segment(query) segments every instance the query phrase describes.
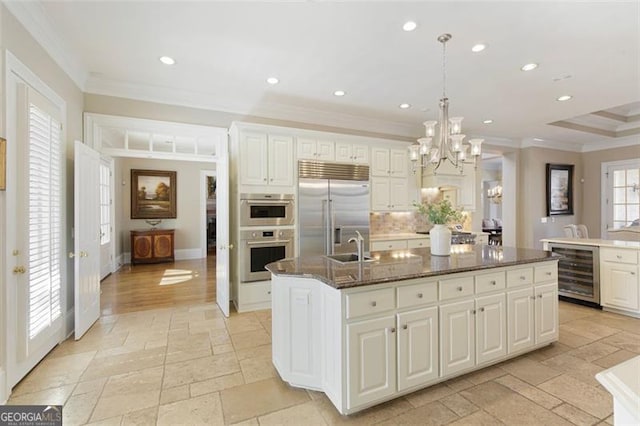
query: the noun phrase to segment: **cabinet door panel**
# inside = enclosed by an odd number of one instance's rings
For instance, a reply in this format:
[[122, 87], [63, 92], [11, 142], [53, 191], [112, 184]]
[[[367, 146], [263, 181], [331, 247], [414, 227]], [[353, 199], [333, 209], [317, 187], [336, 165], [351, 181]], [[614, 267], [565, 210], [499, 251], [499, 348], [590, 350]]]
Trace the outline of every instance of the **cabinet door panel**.
[[389, 197], [391, 208], [393, 210], [403, 210], [403, 211], [408, 209], [408, 186], [407, 179], [390, 178], [389, 181], [390, 190]]
[[334, 148], [335, 146], [333, 141], [323, 140], [318, 140], [316, 145], [317, 159], [324, 161], [334, 161], [335, 158], [334, 153]]
[[389, 316], [381, 318], [349, 324], [347, 328], [348, 350], [348, 365], [347, 370], [349, 375], [348, 388], [348, 407], [352, 408], [384, 397], [393, 394], [396, 390], [396, 347], [395, 316]]
[[353, 145], [351, 152], [352, 153], [354, 162], [360, 164], [369, 164], [369, 147], [365, 145]]
[[242, 133], [240, 139], [240, 158], [243, 160], [239, 162], [240, 166], [240, 178], [241, 184], [252, 185], [267, 185], [267, 152], [268, 150], [267, 135], [259, 133]]
[[371, 153], [371, 167], [370, 172], [372, 176], [389, 176], [390, 172], [389, 163], [390, 159], [389, 154], [390, 156], [389, 150], [384, 148], [372, 148]]
[[536, 287], [534, 291], [535, 297], [535, 340], [536, 344], [554, 341], [558, 339], [558, 303], [557, 284], [554, 283]]
[[438, 356], [438, 311], [437, 307], [425, 309], [398, 314], [398, 391], [427, 383], [439, 377]]
[[301, 138], [297, 138], [298, 144], [298, 148], [297, 157], [301, 159], [310, 159], [315, 160], [317, 156], [316, 155], [316, 139]]
[[268, 163], [269, 185], [274, 185], [289, 186], [293, 185], [293, 141], [291, 137], [287, 136], [279, 136], [269, 135], [269, 159]]
[[636, 310], [640, 309], [638, 273], [638, 267], [634, 265], [621, 264], [606, 262], [602, 262], [602, 280], [601, 284], [602, 298], [602, 305], [611, 307]]
[[339, 162], [353, 162], [352, 155], [353, 157], [352, 150], [352, 145], [347, 143], [336, 143], [335, 148], [335, 160]]
[[390, 209], [390, 201], [389, 197], [390, 191], [390, 185], [389, 178], [371, 178], [371, 206], [372, 210], [384, 211]]
[[152, 236], [134, 236], [133, 238], [132, 257], [135, 259], [151, 259], [153, 256], [152, 246], [153, 248], [152, 240]]
[[469, 368], [475, 365], [475, 331], [473, 314], [474, 306], [474, 300], [444, 305], [440, 305], [440, 336], [441, 375], [444, 376]]
[[155, 258], [173, 257], [173, 240], [172, 235], [155, 235], [154, 238], [153, 250]]
[[390, 169], [390, 176], [395, 177], [408, 177], [408, 156], [406, 150], [391, 149], [389, 155], [390, 161], [389, 165]]
[[479, 364], [493, 360], [505, 356], [507, 352], [506, 333], [506, 302], [504, 293], [498, 295], [490, 296], [476, 299], [476, 325], [477, 363]]
[[533, 292], [531, 288], [527, 288], [522, 290], [514, 291], [507, 293], [508, 354], [528, 348], [534, 345], [534, 327]]

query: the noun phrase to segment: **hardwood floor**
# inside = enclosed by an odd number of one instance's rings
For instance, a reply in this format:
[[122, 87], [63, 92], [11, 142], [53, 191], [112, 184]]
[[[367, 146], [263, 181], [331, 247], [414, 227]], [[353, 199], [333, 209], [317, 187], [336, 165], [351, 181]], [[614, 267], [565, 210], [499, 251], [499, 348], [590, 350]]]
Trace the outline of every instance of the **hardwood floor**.
[[143, 265], [124, 265], [121, 269], [104, 279], [101, 283], [101, 315], [108, 315], [119, 314], [154, 309], [201, 304], [215, 301], [216, 276], [215, 271], [216, 259], [215, 255], [209, 255], [206, 259], [175, 261], [177, 262]]

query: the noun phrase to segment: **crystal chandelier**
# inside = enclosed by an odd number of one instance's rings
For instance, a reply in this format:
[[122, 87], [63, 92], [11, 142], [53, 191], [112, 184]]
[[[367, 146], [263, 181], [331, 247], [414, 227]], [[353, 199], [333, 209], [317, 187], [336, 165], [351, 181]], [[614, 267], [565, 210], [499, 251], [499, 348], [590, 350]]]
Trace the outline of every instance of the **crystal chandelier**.
[[[466, 135], [461, 134], [461, 124], [463, 117], [449, 117], [448, 109], [449, 101], [446, 95], [446, 43], [453, 37], [449, 34], [442, 34], [437, 39], [442, 45], [443, 94], [439, 104], [439, 121], [427, 121], [423, 123], [426, 130], [426, 136], [417, 140], [418, 144], [409, 146], [409, 155], [413, 165], [413, 173], [419, 167], [423, 169], [431, 168], [434, 175], [441, 165], [448, 161], [463, 175], [463, 164], [473, 164], [476, 168], [476, 158], [481, 155], [481, 145], [484, 139], [470, 139], [468, 146], [462, 142]], [[436, 127], [440, 123], [438, 134], [436, 136]]]

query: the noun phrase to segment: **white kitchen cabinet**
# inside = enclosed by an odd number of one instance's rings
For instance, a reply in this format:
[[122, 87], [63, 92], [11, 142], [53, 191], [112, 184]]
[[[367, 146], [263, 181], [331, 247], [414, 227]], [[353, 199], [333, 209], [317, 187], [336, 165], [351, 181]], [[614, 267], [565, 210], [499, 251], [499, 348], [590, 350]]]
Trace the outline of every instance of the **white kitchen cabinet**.
[[408, 177], [408, 155], [406, 150], [400, 149], [391, 149], [375, 147], [371, 149], [371, 176], [383, 176], [400, 178], [404, 178]]
[[526, 289], [511, 291], [507, 293], [507, 310], [508, 332], [507, 345], [508, 353], [514, 353], [524, 350], [533, 346], [535, 341], [534, 330], [534, 300], [533, 291], [529, 286]]
[[471, 368], [475, 365], [475, 339], [474, 316], [474, 300], [468, 300], [440, 306], [439, 324], [440, 330], [440, 339], [441, 371], [443, 376], [449, 375], [464, 370]]
[[374, 211], [405, 211], [409, 209], [409, 196], [406, 178], [397, 178], [371, 177], [371, 209]]
[[475, 315], [476, 327], [476, 363], [480, 364], [504, 357], [507, 352], [507, 335], [506, 308], [505, 295], [503, 293], [495, 295], [489, 296], [476, 299]]
[[559, 335], [558, 324], [558, 315], [557, 302], [558, 298], [557, 285], [555, 282], [548, 284], [534, 287], [535, 305], [535, 344], [541, 344], [556, 341]]
[[439, 378], [438, 307], [431, 307], [397, 314], [398, 346], [397, 350], [398, 362], [398, 391], [425, 384]]
[[601, 248], [600, 253], [600, 275], [601, 305], [606, 308], [618, 309], [635, 314], [640, 314], [640, 269], [638, 265], [638, 251], [612, 248]]
[[349, 376], [348, 385], [348, 406], [354, 407], [378, 400], [396, 392], [396, 320], [394, 316], [387, 316], [380, 318], [357, 322], [347, 325], [347, 338], [349, 347], [347, 372]]
[[411, 249], [416, 248], [426, 248], [430, 247], [430, 239], [428, 238], [421, 238], [417, 239], [411, 239], [407, 240], [407, 248]]
[[335, 147], [335, 160], [338, 162], [361, 164], [369, 164], [369, 147], [366, 145], [346, 143], [344, 142], [336, 142]]
[[293, 138], [289, 136], [271, 135], [264, 133], [242, 131], [240, 137], [239, 156], [243, 161], [239, 161], [240, 175], [240, 184], [245, 185], [254, 185], [293, 186]]
[[333, 161], [335, 158], [335, 144], [333, 141], [320, 139], [297, 137], [298, 145], [298, 153], [297, 155], [298, 159], [308, 159], [324, 161]]
[[370, 251], [375, 251], [396, 250], [402, 250], [407, 249], [408, 245], [407, 244], [407, 240], [384, 240], [382, 241], [371, 241], [370, 246]]

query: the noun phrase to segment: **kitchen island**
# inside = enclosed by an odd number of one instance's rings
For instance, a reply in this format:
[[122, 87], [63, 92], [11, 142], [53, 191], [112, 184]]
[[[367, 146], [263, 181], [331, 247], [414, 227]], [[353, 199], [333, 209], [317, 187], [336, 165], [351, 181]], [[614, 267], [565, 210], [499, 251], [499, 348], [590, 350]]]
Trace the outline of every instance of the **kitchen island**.
[[323, 391], [342, 414], [349, 414], [417, 390], [525, 353], [558, 340], [557, 259], [549, 252], [508, 247], [460, 245], [454, 247], [455, 253], [446, 257], [431, 256], [429, 249], [371, 252], [372, 262], [340, 263], [322, 256], [281, 260], [266, 266], [272, 273], [272, 330], [273, 362], [282, 379], [294, 386]]

